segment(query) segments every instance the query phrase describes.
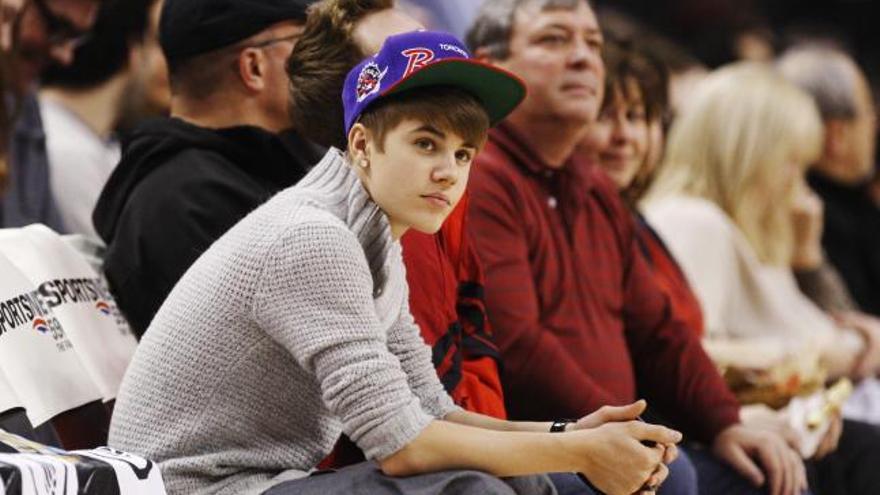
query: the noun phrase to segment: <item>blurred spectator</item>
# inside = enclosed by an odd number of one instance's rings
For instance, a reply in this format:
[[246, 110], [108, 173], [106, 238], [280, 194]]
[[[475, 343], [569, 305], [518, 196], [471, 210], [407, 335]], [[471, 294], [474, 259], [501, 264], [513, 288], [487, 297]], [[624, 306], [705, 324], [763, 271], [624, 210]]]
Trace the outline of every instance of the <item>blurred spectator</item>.
[[[849, 375], [863, 357], [864, 343], [855, 331], [841, 328], [800, 293], [791, 273], [791, 262], [801, 247], [791, 217], [806, 163], [817, 157], [822, 143], [820, 118], [809, 97], [764, 66], [740, 64], [716, 71], [696, 93], [691, 107], [672, 126], [665, 161], [644, 205], [646, 214], [679, 262], [701, 302], [706, 324], [706, 347], [719, 363], [728, 368], [765, 370], [767, 377], [796, 375], [805, 386], [811, 382], [821, 385], [823, 376], [818, 366], [819, 357], [833, 376]], [[849, 421], [844, 423], [841, 451], [818, 465], [818, 482], [811, 487], [817, 493], [848, 493], [869, 493], [878, 482], [874, 465], [880, 457], [880, 431], [875, 426]], [[760, 399], [772, 401], [785, 389], [768, 383]], [[876, 371], [878, 364], [876, 350], [867, 357]]]
[[2, 7], [4, 14], [3, 45], [15, 48], [15, 81], [20, 89], [28, 88], [51, 62], [66, 66], [73, 62], [75, 48], [83, 42], [94, 22], [100, 0], [3, 0]]
[[634, 216], [637, 242], [657, 280], [677, 314], [687, 322], [687, 326], [702, 335], [704, 326], [699, 303], [689, 286], [683, 273], [663, 242], [637, 209], [637, 204], [651, 181], [662, 156], [665, 143], [664, 119], [668, 105], [668, 75], [664, 66], [644, 49], [629, 42], [616, 43], [607, 39], [604, 57], [607, 70], [605, 97], [598, 119], [593, 123], [579, 149], [604, 171], [617, 187]]
[[[790, 212], [799, 192], [798, 185], [804, 165], [818, 155], [821, 145], [821, 126], [815, 109], [808, 97], [761, 66], [738, 65], [716, 73], [695, 95], [693, 105], [672, 127], [665, 164], [651, 190], [646, 207], [647, 216], [667, 242], [688, 275], [703, 304], [707, 336], [721, 340], [725, 338], [766, 337], [765, 331], [792, 332], [799, 338], [779, 338], [778, 357], [793, 345], [822, 352], [833, 376], [847, 375], [861, 342], [851, 332], [837, 337], [832, 321], [800, 294], [791, 274], [791, 263], [806, 243], [798, 243]], [[713, 248], [705, 243], [711, 241], [719, 244]], [[806, 331], [808, 320], [813, 330]]]
[[124, 141], [140, 122], [150, 117], [167, 116], [170, 110], [170, 95], [169, 78], [167, 65], [159, 43], [159, 23], [163, 0], [155, 0], [150, 8], [148, 29], [142, 48], [142, 63], [133, 67], [134, 72], [128, 89], [124, 94], [121, 104], [121, 109], [117, 120], [116, 131]]
[[599, 17], [602, 21], [603, 30], [610, 40], [636, 40], [641, 47], [650, 47], [651, 57], [660, 62], [668, 73], [667, 91], [669, 103], [664, 110], [663, 121], [666, 126], [687, 103], [696, 86], [706, 77], [708, 71], [704, 64], [673, 40], [657, 32], [644, 22], [612, 6], [607, 6], [599, 10]]
[[[677, 312], [688, 317], [692, 328], [703, 331], [702, 311], [699, 302], [680, 267], [660, 237], [635, 208], [650, 179], [658, 160], [663, 141], [661, 118], [665, 104], [663, 68], [642, 49], [610, 43], [606, 49], [606, 64], [608, 72], [605, 100], [598, 121], [590, 127], [584, 148], [593, 151], [598, 164], [613, 180], [637, 217], [636, 226], [638, 242], [659, 283]], [[749, 405], [742, 409], [742, 420], [757, 426], [774, 428], [796, 444], [806, 443], [808, 436], [789, 426], [789, 417], [786, 412], [778, 413], [766, 407]], [[830, 454], [834, 456], [819, 466], [827, 478], [828, 465], [840, 462], [848, 454], [834, 449], [841, 431], [839, 416], [825, 434], [812, 457], [821, 459]], [[845, 448], [852, 448], [853, 427], [849, 427], [841, 440]]]
[[142, 68], [147, 65], [147, 31], [150, 8], [157, 0], [107, 0], [99, 11], [96, 23], [87, 41], [76, 49], [74, 63], [68, 67], [49, 68], [43, 78], [44, 87], [40, 95], [40, 106], [49, 157], [49, 176], [51, 193], [67, 232], [81, 234], [98, 239], [91, 221], [92, 211], [100, 192], [120, 157], [119, 145], [114, 134], [122, 109], [122, 102], [126, 94], [131, 94], [134, 87], [144, 85], [135, 82], [137, 78], [146, 76]]
[[871, 314], [880, 315], [880, 209], [871, 197], [870, 181], [875, 172], [876, 112], [872, 95], [865, 76], [853, 60], [841, 51], [829, 48], [804, 46], [791, 49], [780, 58], [778, 66], [784, 76], [810, 94], [816, 102], [824, 122], [823, 149], [821, 155], [811, 166], [808, 178], [810, 185], [824, 201], [824, 229], [822, 244], [831, 262], [840, 272], [859, 306]]
[[289, 131], [291, 124], [287, 109], [288, 79], [283, 66], [302, 31], [309, 0], [166, 0], [161, 14], [160, 41], [169, 66], [171, 89], [171, 118], [154, 120], [139, 127], [126, 143], [121, 160], [101, 194], [93, 216], [95, 228], [108, 247], [104, 268], [113, 293], [137, 335], [141, 335], [174, 285], [202, 252], [239, 220], [278, 191], [297, 182], [320, 156], [320, 151]]
[[[503, 354], [505, 395], [510, 415], [515, 418], [573, 417], [607, 404], [627, 403], [638, 393], [646, 395], [655, 412], [714, 449], [707, 462], [711, 469], [724, 470], [731, 465], [756, 485], [765, 483], [790, 495], [806, 484], [802, 463], [781, 438], [739, 424], [739, 406], [682, 316], [677, 314], [654, 279], [636, 243], [633, 220], [612, 183], [596, 167], [584, 164], [574, 154], [587, 126], [596, 119], [602, 98], [605, 74], [601, 56], [603, 38], [593, 12], [585, 1], [489, 1], [484, 5], [468, 38], [476, 53], [524, 78], [529, 88], [527, 99], [493, 131], [472, 172], [469, 225], [486, 272], [487, 309]], [[773, 459], [762, 473], [750, 456]], [[677, 490], [688, 490], [687, 473]], [[694, 468], [680, 466], [685, 474]]]
[[[91, 27], [100, 0], [0, 0], [0, 228], [7, 225], [7, 208], [11, 205], [13, 210], [12, 217], [17, 216], [20, 191], [8, 192], [10, 175], [16, 187], [29, 184], [28, 177], [31, 171], [22, 169], [27, 165], [35, 167], [35, 172], [44, 178], [47, 173], [46, 152], [42, 142], [42, 131], [34, 96], [28, 93], [38, 73], [53, 58], [62, 63], [70, 63], [72, 50], [80, 36]], [[52, 445], [59, 444], [54, 432], [48, 424], [34, 432], [23, 410], [17, 409], [0, 413], [0, 428]], [[39, 196], [49, 186], [43, 181], [44, 188], [30, 193]], [[20, 107], [18, 103], [23, 96], [24, 104]], [[6, 203], [11, 196], [14, 202]]]
[[75, 48], [84, 41], [94, 20], [100, 0], [2, 0], [0, 7], [2, 18], [0, 41], [4, 46], [1, 51], [10, 55], [1, 55], [0, 59], [12, 58], [3, 68], [13, 67], [7, 79], [11, 87], [6, 89], [22, 95], [14, 126], [9, 130], [6, 189], [0, 193], [0, 227], [19, 226], [39, 221], [63, 233], [63, 224], [49, 192], [48, 160], [41, 120], [35, 95], [30, 93], [37, 78], [51, 61], [67, 66], [72, 62]]
[[[405, 10], [413, 9], [417, 19], [421, 20], [429, 29], [445, 31], [449, 32], [460, 38], [464, 37], [468, 28], [472, 23], [481, 4], [480, 0], [445, 0], [441, 1], [431, 0], [401, 0], [401, 7]], [[419, 18], [418, 14], [424, 16]]]
[[739, 59], [751, 47], [759, 47], [762, 53], [790, 44], [789, 30], [795, 27], [812, 38], [819, 34], [836, 38], [846, 44], [873, 76], [878, 74], [880, 55], [876, 48], [880, 43], [880, 33], [869, 20], [874, 18], [875, 2], [864, 0], [824, 0], [820, 2], [800, 2], [789, 0], [667, 0], [660, 2], [649, 0], [592, 0], [601, 9], [610, 6], [628, 13], [656, 31], [671, 38], [693, 53], [706, 65], [714, 67]]

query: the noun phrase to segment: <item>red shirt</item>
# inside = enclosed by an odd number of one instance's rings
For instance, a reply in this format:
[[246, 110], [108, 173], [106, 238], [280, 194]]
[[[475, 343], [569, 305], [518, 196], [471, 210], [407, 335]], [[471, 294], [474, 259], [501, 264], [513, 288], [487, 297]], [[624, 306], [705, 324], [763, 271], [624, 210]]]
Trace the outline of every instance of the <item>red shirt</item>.
[[636, 215], [636, 237], [642, 252], [652, 269], [657, 283], [668, 297], [674, 313], [678, 314], [688, 328], [692, 330], [701, 338], [704, 333], [704, 323], [702, 311], [700, 304], [680, 267], [661, 239], [641, 215]]
[[465, 229], [465, 217], [467, 197], [465, 197], [444, 224], [440, 232], [430, 236], [410, 229], [401, 239], [410, 293], [410, 308], [427, 344], [432, 347], [434, 365], [443, 384], [456, 403], [465, 409], [503, 419], [506, 415], [497, 362], [500, 358], [497, 347], [492, 338], [483, 300], [483, 276]]
[[581, 416], [607, 404], [626, 404], [644, 395], [652, 409], [676, 426], [700, 440], [711, 441], [719, 431], [738, 421], [739, 406], [708, 357], [695, 333], [669, 303], [668, 298], [658, 286], [637, 245], [632, 216], [619, 197], [615, 187], [597, 168], [572, 160], [559, 171], [548, 167], [504, 124], [491, 132], [485, 150], [478, 156], [471, 174], [469, 227], [485, 271], [487, 308], [502, 355], [504, 370], [502, 377], [509, 414], [512, 418], [542, 420]]

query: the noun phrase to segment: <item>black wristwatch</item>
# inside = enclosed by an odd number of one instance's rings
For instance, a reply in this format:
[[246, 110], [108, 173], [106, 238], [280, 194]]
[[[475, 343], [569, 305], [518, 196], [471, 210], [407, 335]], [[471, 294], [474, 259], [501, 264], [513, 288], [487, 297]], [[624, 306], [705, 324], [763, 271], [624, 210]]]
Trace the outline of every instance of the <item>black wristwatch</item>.
[[574, 422], [573, 420], [565, 419], [561, 420], [556, 420], [552, 423], [549, 431], [552, 433], [561, 432], [565, 432], [567, 425]]

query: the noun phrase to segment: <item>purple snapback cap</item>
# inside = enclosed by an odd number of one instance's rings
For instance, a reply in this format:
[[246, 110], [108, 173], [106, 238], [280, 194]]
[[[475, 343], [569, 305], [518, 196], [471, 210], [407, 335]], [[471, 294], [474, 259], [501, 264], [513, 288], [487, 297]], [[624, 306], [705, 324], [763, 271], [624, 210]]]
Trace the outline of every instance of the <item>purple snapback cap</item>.
[[346, 134], [364, 111], [374, 102], [384, 97], [411, 89], [429, 86], [451, 86], [460, 88], [475, 96], [488, 113], [492, 125], [499, 123], [522, 101], [526, 94], [525, 84], [516, 76], [502, 69], [472, 59], [463, 43], [449, 33], [426, 31], [415, 31], [388, 37], [378, 53], [364, 60], [348, 73], [344, 86], [343, 97]]

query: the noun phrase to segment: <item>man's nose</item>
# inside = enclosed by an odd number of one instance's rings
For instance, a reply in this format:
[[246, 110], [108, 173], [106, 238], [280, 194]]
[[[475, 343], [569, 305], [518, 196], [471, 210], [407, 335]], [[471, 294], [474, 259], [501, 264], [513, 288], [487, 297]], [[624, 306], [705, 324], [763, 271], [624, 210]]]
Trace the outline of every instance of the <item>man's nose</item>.
[[576, 39], [573, 44], [569, 58], [569, 63], [574, 66], [583, 67], [587, 65], [590, 55], [590, 49], [586, 42], [582, 39]]
[[73, 63], [75, 50], [76, 47], [74, 42], [70, 41], [53, 45], [50, 49], [50, 57], [56, 62], [64, 66], [70, 65]]
[[457, 165], [455, 157], [451, 156], [443, 159], [436, 164], [432, 172], [432, 177], [434, 181], [441, 182], [446, 182], [453, 185], [457, 180]]

